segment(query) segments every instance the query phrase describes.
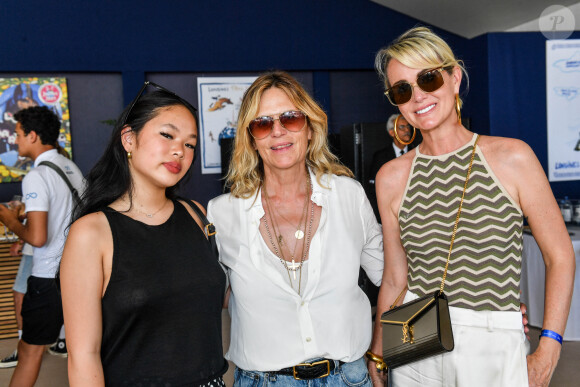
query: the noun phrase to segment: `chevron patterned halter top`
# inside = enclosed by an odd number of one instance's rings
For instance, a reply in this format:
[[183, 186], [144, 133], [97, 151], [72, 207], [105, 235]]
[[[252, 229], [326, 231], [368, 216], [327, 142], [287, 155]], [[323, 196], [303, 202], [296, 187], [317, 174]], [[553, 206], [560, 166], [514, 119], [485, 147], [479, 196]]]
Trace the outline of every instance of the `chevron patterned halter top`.
[[[466, 192], [450, 262], [445, 287], [445, 291], [452, 306], [478, 310], [519, 311], [519, 286], [521, 270], [523, 215], [519, 207], [508, 194], [492, 171], [478, 146], [469, 183]], [[429, 156], [421, 154], [418, 146], [399, 212], [399, 223], [402, 243], [407, 253], [408, 269], [408, 284], [411, 291], [421, 296], [431, 293], [439, 288], [448, 252], [450, 240], [476, 135], [470, 142], [454, 152], [437, 156]]]

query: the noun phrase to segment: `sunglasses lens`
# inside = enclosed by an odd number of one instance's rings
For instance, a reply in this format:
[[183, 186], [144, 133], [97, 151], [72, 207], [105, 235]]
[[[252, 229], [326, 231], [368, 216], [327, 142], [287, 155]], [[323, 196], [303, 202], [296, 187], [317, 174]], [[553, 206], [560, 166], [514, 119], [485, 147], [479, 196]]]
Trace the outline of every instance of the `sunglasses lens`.
[[431, 70], [421, 74], [417, 78], [417, 84], [423, 91], [427, 92], [431, 92], [435, 91], [441, 87], [444, 82], [442, 74], [440, 70], [434, 69], [436, 70]]
[[[425, 92], [432, 92], [438, 90], [444, 83], [444, 79], [441, 73], [441, 69], [434, 69], [432, 70], [428, 70], [418, 75], [417, 80], [417, 86]], [[412, 97], [413, 92], [411, 83], [404, 81], [391, 87], [386, 93], [390, 101], [396, 105], [401, 105], [407, 103]]]
[[283, 127], [290, 131], [297, 132], [301, 130], [305, 127], [306, 121], [306, 116], [302, 112], [298, 111], [290, 111], [282, 113], [279, 117], [279, 120]]
[[273, 127], [274, 120], [270, 117], [258, 117], [250, 122], [249, 127], [250, 132], [252, 136], [256, 139], [260, 139], [264, 138], [268, 136]]
[[[281, 114], [278, 119], [283, 127], [288, 130], [293, 132], [297, 132], [303, 129], [306, 124], [306, 115], [299, 111], [288, 111]], [[273, 128], [275, 119], [269, 116], [262, 116], [264, 117], [259, 117], [251, 121], [249, 125], [249, 130], [252, 136], [256, 139], [263, 139], [269, 135]]]
[[404, 83], [397, 84], [390, 88], [388, 92], [388, 96], [393, 103], [397, 105], [403, 104], [407, 102], [411, 99], [412, 95], [412, 88], [410, 84], [406, 82], [402, 82]]

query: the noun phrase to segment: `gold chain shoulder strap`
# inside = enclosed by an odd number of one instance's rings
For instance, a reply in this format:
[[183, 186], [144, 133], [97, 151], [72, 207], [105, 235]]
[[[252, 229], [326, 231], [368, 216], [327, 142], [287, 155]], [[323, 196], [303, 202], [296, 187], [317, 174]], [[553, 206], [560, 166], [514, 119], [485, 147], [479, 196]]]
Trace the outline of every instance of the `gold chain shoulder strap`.
[[393, 303], [390, 307], [389, 309], [391, 310], [395, 308], [398, 302], [404, 293], [407, 288], [407, 285], [405, 285], [405, 286], [401, 292]]
[[463, 190], [455, 222], [451, 239], [447, 260], [442, 280], [440, 287], [440, 294], [444, 293], [443, 292], [445, 282], [451, 254], [457, 230], [463, 202], [471, 172], [474, 159], [476, 151], [476, 147], [479, 139], [479, 135], [478, 134], [474, 143], [471, 157]]

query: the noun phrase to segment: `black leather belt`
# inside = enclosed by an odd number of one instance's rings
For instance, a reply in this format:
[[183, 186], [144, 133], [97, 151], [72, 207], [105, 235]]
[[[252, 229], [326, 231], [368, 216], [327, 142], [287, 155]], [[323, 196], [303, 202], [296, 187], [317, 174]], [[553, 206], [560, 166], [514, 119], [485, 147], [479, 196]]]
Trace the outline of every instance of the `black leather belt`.
[[[278, 371], [267, 372], [273, 374], [289, 375], [294, 377], [297, 380], [307, 380], [321, 378], [328, 376], [335, 368], [335, 361], [328, 359], [323, 359], [308, 363], [302, 363], [295, 366], [282, 369]], [[338, 361], [339, 367], [345, 362]]]

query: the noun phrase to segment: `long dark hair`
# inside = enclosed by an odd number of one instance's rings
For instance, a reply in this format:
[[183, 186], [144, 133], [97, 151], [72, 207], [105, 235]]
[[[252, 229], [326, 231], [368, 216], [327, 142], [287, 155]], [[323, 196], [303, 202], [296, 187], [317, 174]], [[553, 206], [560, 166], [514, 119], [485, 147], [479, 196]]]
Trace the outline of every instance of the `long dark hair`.
[[[105, 152], [86, 177], [86, 189], [79, 204], [76, 208], [73, 215], [73, 221], [87, 214], [101, 210], [126, 193], [128, 193], [130, 202], [132, 203], [133, 182], [131, 176], [126, 152], [121, 141], [121, 135], [125, 126], [130, 126], [133, 133], [137, 136], [143, 128], [146, 123], [157, 116], [162, 108], [179, 105], [186, 107], [192, 114], [197, 122], [197, 112], [191, 105], [173, 93], [161, 90], [157, 90], [150, 93], [141, 95], [134, 104], [127, 106], [118, 118]], [[172, 199], [176, 198], [180, 186], [189, 174], [189, 170], [177, 184], [166, 189], [166, 197]], [[198, 154], [196, 149], [194, 154]]]

